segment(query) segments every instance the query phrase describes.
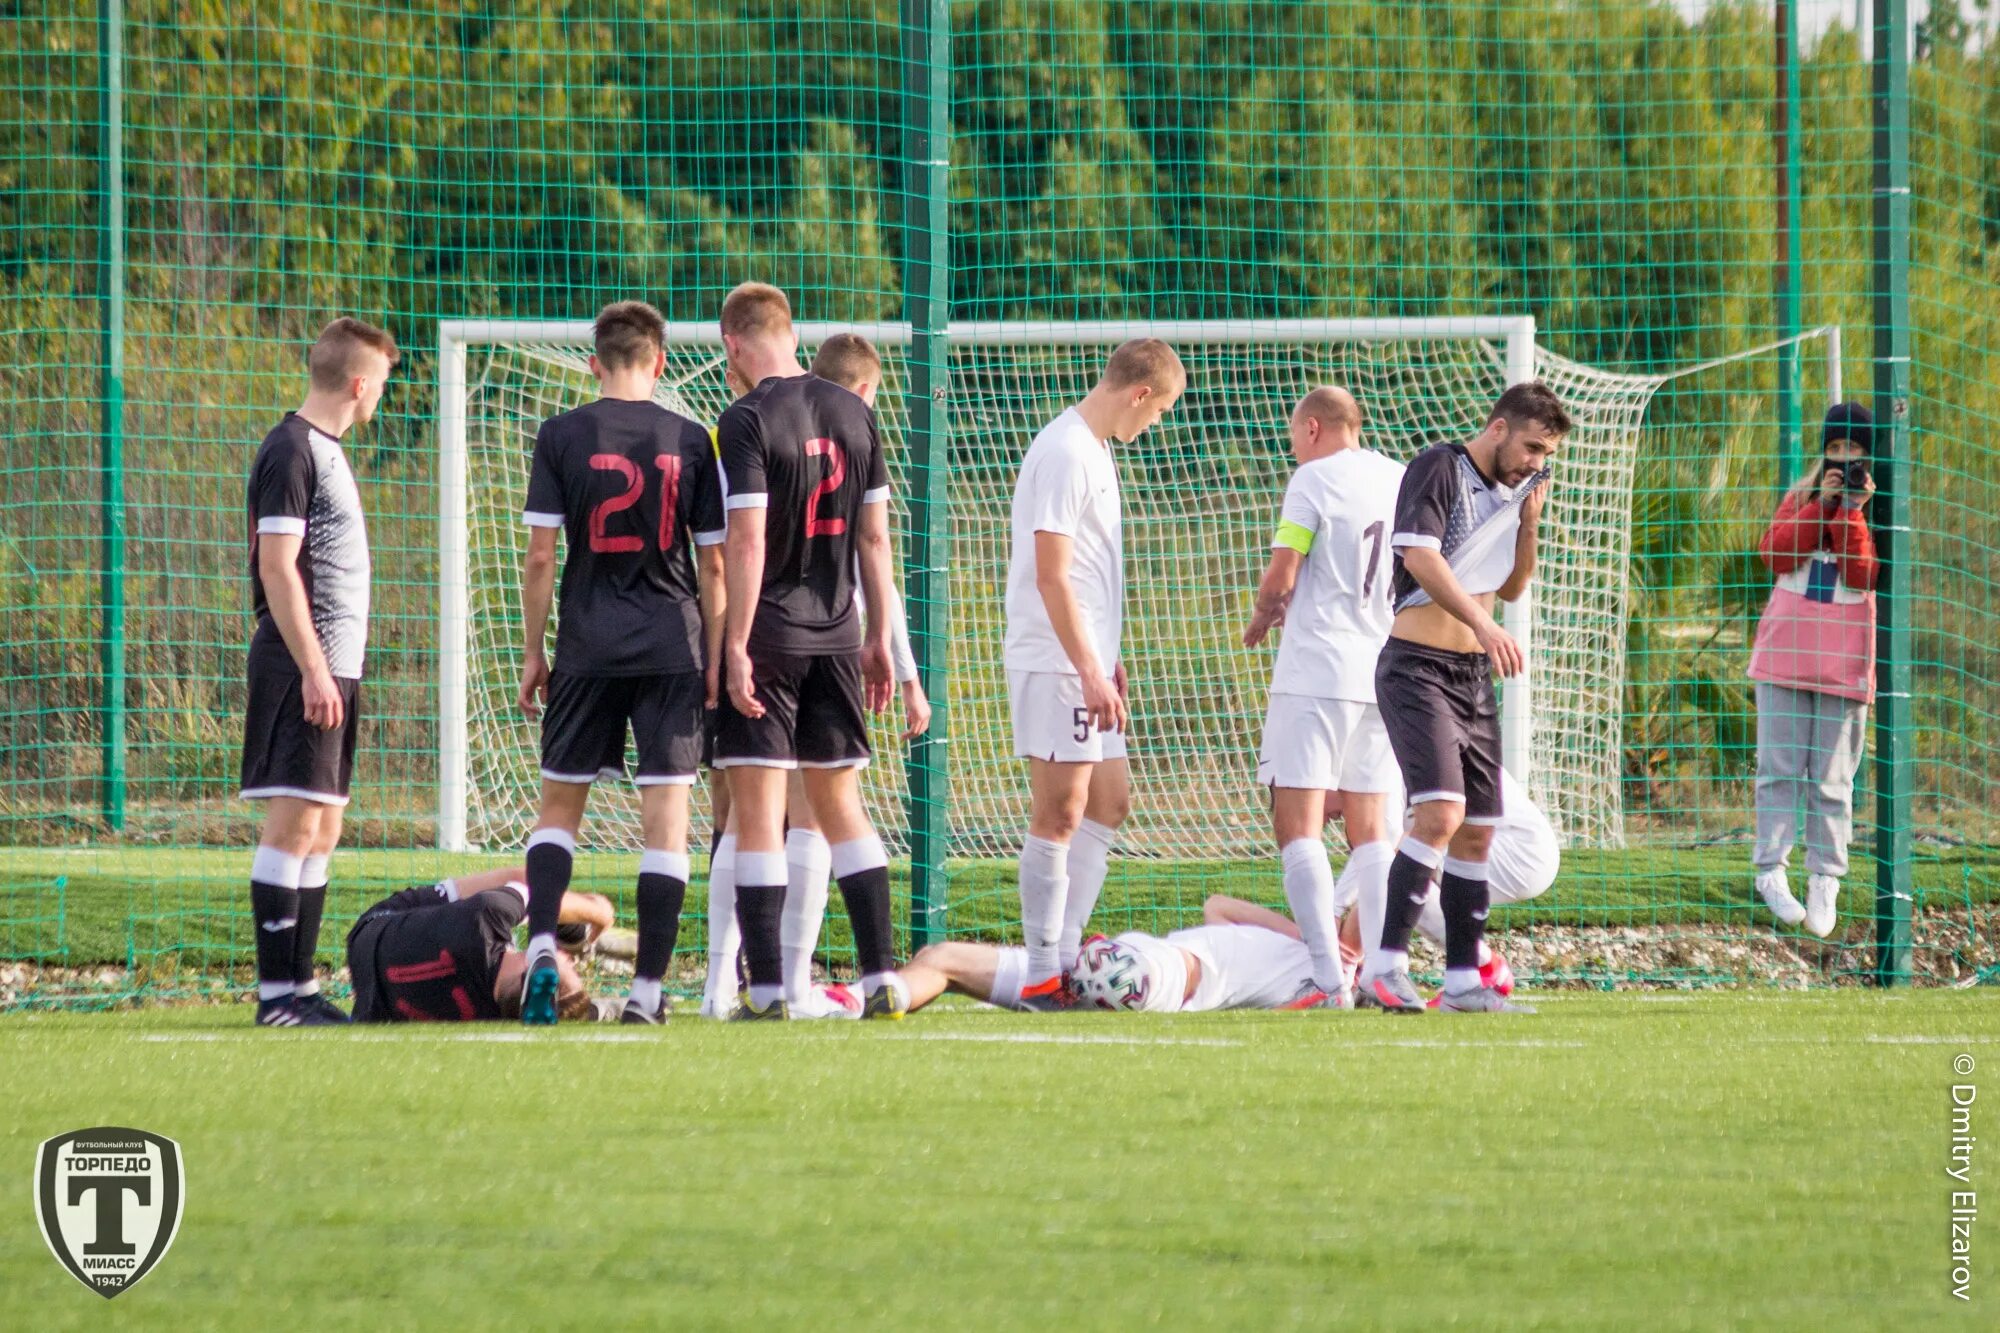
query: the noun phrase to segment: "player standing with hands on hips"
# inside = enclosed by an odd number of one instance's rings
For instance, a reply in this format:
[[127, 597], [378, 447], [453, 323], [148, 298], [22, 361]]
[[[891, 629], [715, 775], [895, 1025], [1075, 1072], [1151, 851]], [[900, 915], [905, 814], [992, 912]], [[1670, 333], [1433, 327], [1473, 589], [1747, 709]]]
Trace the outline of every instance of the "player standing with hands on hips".
[[250, 567], [256, 623], [250, 646], [240, 798], [265, 802], [264, 819], [250, 874], [255, 923], [260, 1027], [345, 1024], [349, 1018], [320, 993], [313, 964], [327, 891], [330, 859], [339, 837], [353, 769], [369, 608], [370, 555], [358, 488], [339, 441], [350, 429], [371, 420], [399, 354], [389, 333], [345, 316], [325, 326], [307, 358], [311, 384], [303, 404], [267, 434], [252, 465], [247, 491]]
[[1013, 497], [1004, 648], [1016, 755], [1028, 759], [1032, 809], [1018, 872], [1029, 973], [1021, 995], [1026, 1008], [1054, 1008], [1066, 1003], [1062, 974], [1080, 946], [1081, 932], [1106, 878], [1113, 834], [1129, 810], [1130, 785], [1126, 754], [1126, 676], [1120, 657], [1124, 577], [1119, 484], [1109, 445], [1134, 441], [1171, 409], [1186, 387], [1186, 372], [1173, 349], [1158, 339], [1137, 339], [1114, 350], [1096, 387], [1039, 432], [1024, 458]]
[[1480, 981], [1480, 950], [1489, 903], [1487, 858], [1493, 830], [1502, 818], [1500, 731], [1493, 676], [1516, 677], [1527, 669], [1522, 649], [1493, 617], [1494, 601], [1518, 599], [1532, 578], [1551, 458], [1573, 423], [1554, 392], [1539, 382], [1511, 386], [1498, 399], [1483, 430], [1470, 441], [1433, 444], [1410, 461], [1399, 491], [1394, 526], [1393, 624], [1376, 669], [1377, 699], [1408, 793], [1412, 821], [1390, 865], [1380, 951], [1367, 962], [1357, 1001], [1392, 1011], [1421, 1012], [1424, 1006], [1408, 975], [1408, 939], [1429, 894], [1430, 878], [1438, 873], [1447, 947], [1443, 1012], [1531, 1012]]

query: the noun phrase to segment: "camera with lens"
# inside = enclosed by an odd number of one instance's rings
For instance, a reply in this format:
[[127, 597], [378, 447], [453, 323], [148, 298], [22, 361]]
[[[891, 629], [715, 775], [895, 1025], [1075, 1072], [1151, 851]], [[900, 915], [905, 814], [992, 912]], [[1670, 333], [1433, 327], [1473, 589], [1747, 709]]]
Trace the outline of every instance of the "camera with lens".
[[1826, 464], [1826, 471], [1840, 475], [1842, 484], [1847, 490], [1861, 491], [1866, 489], [1871, 475], [1871, 466], [1867, 459], [1853, 459], [1844, 463], [1831, 461]]

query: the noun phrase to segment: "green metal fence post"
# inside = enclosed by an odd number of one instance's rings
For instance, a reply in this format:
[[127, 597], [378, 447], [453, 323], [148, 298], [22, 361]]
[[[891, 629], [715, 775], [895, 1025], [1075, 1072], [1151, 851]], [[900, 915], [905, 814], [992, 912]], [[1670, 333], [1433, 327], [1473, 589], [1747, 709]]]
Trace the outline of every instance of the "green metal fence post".
[[1876, 423], [1875, 478], [1878, 488], [1871, 514], [1881, 569], [1877, 591], [1877, 693], [1874, 728], [1876, 804], [1876, 981], [1884, 986], [1909, 983], [1912, 967], [1910, 628], [1911, 569], [1910, 524], [1911, 456], [1910, 191], [1908, 58], [1911, 38], [1906, 0], [1875, 0], [1872, 80], [1873, 160], [1873, 392]]
[[944, 928], [945, 856], [948, 837], [949, 747], [948, 668], [950, 537], [948, 503], [949, 455], [947, 332], [949, 319], [948, 182], [950, 91], [949, 0], [902, 0], [904, 202], [902, 214], [904, 311], [912, 329], [906, 392], [912, 483], [908, 500], [912, 534], [907, 565], [909, 621], [922, 681], [935, 709], [929, 735], [913, 747], [907, 766], [912, 889], [911, 924], [913, 948], [940, 936]]
[[101, 673], [102, 815], [111, 830], [122, 830], [126, 820], [127, 780], [126, 757], [126, 651], [124, 445], [124, 360], [123, 351], [125, 267], [122, 131], [122, 0], [100, 0], [98, 28], [99, 77], [98, 286], [100, 300], [101, 522], [103, 535]]
[[[1775, 237], [1779, 251], [1775, 272], [1779, 337], [1793, 340], [1801, 333], [1802, 313], [1800, 94], [1798, 0], [1777, 0], [1773, 123], [1777, 164]], [[1778, 350], [1777, 389], [1779, 423], [1778, 489], [1790, 487], [1801, 465], [1800, 345], [1794, 340]]]

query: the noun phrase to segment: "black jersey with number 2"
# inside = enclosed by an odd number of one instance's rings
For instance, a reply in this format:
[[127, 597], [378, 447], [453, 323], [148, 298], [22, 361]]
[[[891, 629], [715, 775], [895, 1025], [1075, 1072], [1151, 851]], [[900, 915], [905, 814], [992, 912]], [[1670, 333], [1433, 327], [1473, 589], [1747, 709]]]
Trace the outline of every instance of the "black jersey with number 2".
[[760, 601], [750, 631], [750, 646], [786, 655], [853, 651], [861, 646], [861, 625], [855, 609], [856, 555], [862, 506], [888, 498], [887, 468], [874, 413], [855, 393], [816, 376], [768, 378], [724, 412], [717, 429], [730, 511], [759, 507], [766, 509], [765, 561]]
[[724, 516], [713, 447], [707, 429], [650, 401], [602, 399], [546, 420], [538, 433], [529, 479], [525, 518], [533, 526], [565, 528], [567, 549], [557, 614], [554, 668], [575, 676], [626, 676], [691, 672], [701, 669], [700, 614], [690, 540], [706, 546], [723, 540]]

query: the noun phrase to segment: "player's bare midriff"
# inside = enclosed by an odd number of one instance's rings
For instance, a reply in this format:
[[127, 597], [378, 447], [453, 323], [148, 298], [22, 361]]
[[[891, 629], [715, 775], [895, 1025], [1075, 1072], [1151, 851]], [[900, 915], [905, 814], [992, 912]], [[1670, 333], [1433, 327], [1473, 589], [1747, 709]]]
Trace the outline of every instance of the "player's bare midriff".
[[[1473, 653], [1483, 651], [1471, 628], [1434, 603], [1426, 603], [1399, 611], [1392, 624], [1391, 637], [1450, 652]], [[1494, 609], [1495, 594], [1489, 593], [1471, 595], [1490, 615]]]

